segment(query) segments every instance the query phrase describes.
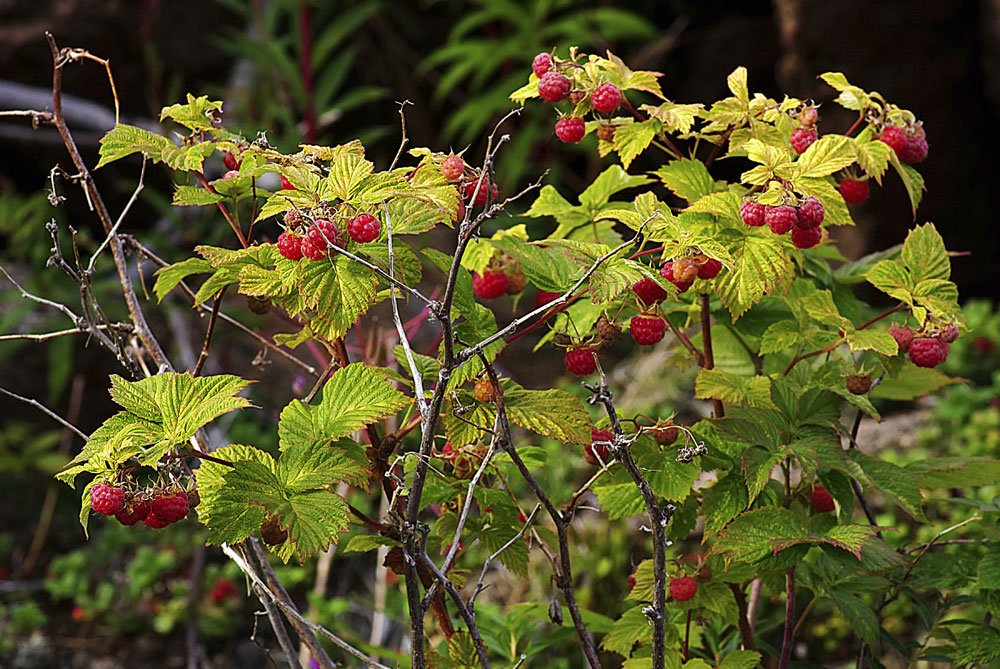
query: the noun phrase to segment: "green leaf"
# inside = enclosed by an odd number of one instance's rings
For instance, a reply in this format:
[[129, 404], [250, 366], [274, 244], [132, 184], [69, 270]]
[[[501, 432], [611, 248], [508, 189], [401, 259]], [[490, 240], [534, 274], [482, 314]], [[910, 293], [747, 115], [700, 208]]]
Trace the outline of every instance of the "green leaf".
[[982, 667], [993, 666], [1000, 657], [1000, 631], [993, 627], [965, 626], [958, 635], [953, 661], [956, 666], [965, 666]]
[[654, 118], [643, 122], [620, 125], [617, 129], [613, 141], [614, 149], [618, 154], [623, 166], [627, 169], [636, 157], [646, 149], [656, 136], [660, 128], [660, 122]]
[[717, 533], [733, 519], [748, 507], [749, 503], [747, 488], [739, 476], [731, 473], [721, 478], [714, 486], [704, 491], [703, 496], [703, 512], [705, 519], [705, 536], [711, 536]]
[[890, 356], [895, 356], [898, 352], [898, 345], [894, 338], [887, 332], [869, 329], [868, 330], [849, 332], [845, 338], [851, 351], [873, 350], [883, 355]]
[[185, 104], [175, 104], [162, 108], [159, 119], [161, 122], [168, 118], [192, 130], [212, 130], [216, 127], [213, 123], [214, 112], [221, 111], [223, 105], [222, 101], [211, 101], [205, 96], [195, 97], [189, 93]]
[[879, 635], [879, 623], [878, 618], [871, 606], [855, 595], [834, 590], [829, 595], [837, 607], [850, 623], [860, 638], [872, 648], [877, 644]]
[[908, 401], [927, 395], [943, 387], [958, 382], [937, 369], [921, 368], [914, 365], [903, 365], [895, 375], [885, 377], [880, 384], [874, 387], [870, 394], [873, 398]]
[[510, 420], [517, 425], [537, 433], [568, 444], [590, 444], [591, 421], [582, 401], [577, 397], [565, 391], [554, 389], [540, 391], [525, 389], [514, 383], [505, 384], [504, 401]]
[[607, 203], [612, 195], [625, 190], [648, 184], [651, 180], [643, 176], [630, 175], [618, 165], [611, 165], [600, 174], [579, 196], [580, 203], [585, 207], [594, 210]]
[[701, 161], [686, 158], [670, 161], [654, 172], [655, 176], [659, 177], [667, 187], [679, 197], [690, 202], [694, 202], [714, 191], [714, 182], [706, 167]]
[[909, 165], [902, 163], [893, 150], [889, 155], [890, 162], [902, 181], [911, 202], [912, 209], [914, 216], [925, 191], [924, 179], [916, 169]]
[[911, 229], [904, 243], [901, 254], [901, 260], [908, 269], [913, 277], [913, 284], [928, 279], [941, 279], [946, 280], [950, 278], [950, 263], [942, 237], [931, 222]]
[[359, 534], [351, 537], [347, 544], [339, 551], [341, 554], [370, 552], [384, 546], [402, 546], [399, 542], [380, 535], [373, 535]]
[[1000, 479], [1000, 460], [982, 457], [943, 457], [922, 459], [908, 464], [905, 470], [912, 475], [915, 483], [921, 488], [964, 488], [991, 485]]
[[212, 266], [208, 261], [200, 258], [191, 258], [160, 269], [156, 273], [157, 277], [153, 291], [158, 301], [162, 301], [164, 297], [185, 279], [190, 276], [197, 274], [212, 272]]
[[753, 669], [759, 666], [762, 656], [757, 651], [737, 650], [729, 653], [724, 657], [722, 662], [719, 666], [719, 669]]
[[858, 164], [866, 174], [880, 184], [883, 176], [889, 165], [889, 154], [893, 151], [888, 145], [880, 141], [872, 139], [871, 134], [867, 133], [867, 137], [860, 136], [854, 141]]
[[[230, 541], [234, 542], [243, 540], [258, 530], [266, 515], [264, 508], [256, 504], [233, 504], [224, 499], [220, 502], [219, 494], [225, 485], [225, 474], [231, 470], [229, 466], [206, 460], [195, 472], [200, 500], [197, 509], [199, 522], [210, 528], [207, 541], [214, 544]], [[269, 467], [272, 462], [272, 457], [260, 449], [243, 445], [229, 445], [215, 451], [213, 455], [232, 463], [251, 461]]]
[[749, 106], [748, 72], [745, 67], [739, 66], [727, 76], [727, 86], [734, 96], [745, 106]]
[[135, 153], [144, 153], [155, 162], [160, 161], [164, 150], [174, 148], [174, 144], [167, 138], [138, 127], [124, 124], [118, 124], [101, 139], [99, 153], [100, 159], [95, 169]]
[[763, 376], [738, 376], [716, 369], [702, 369], [698, 374], [695, 385], [695, 396], [700, 399], [718, 399], [724, 402], [764, 408], [773, 408], [770, 379]]
[[609, 520], [615, 520], [632, 517], [644, 512], [646, 508], [642, 497], [634, 482], [626, 476], [620, 481], [610, 483], [606, 475], [603, 480], [593, 486], [593, 491], [597, 497], [603, 511]]
[[897, 299], [908, 303], [912, 302], [911, 292], [913, 284], [910, 274], [900, 263], [892, 260], [882, 260], [869, 269], [866, 275], [867, 281], [880, 290]]
[[643, 606], [636, 606], [625, 611], [620, 618], [616, 620], [611, 630], [604, 637], [601, 643], [602, 649], [618, 654], [624, 658], [628, 658], [635, 643], [644, 643], [652, 640], [652, 628], [642, 611]]
[[922, 508], [922, 499], [920, 491], [913, 476], [905, 469], [887, 461], [867, 456], [856, 450], [850, 450], [847, 455], [861, 466], [865, 474], [876, 488], [894, 497], [907, 512], [919, 521], [925, 520]]
[[796, 162], [797, 178], [825, 177], [854, 163], [856, 156], [853, 139], [841, 135], [823, 135], [805, 150]]
[[740, 224], [744, 230], [726, 232], [726, 241], [733, 240], [727, 245], [733, 257], [733, 262], [728, 272], [724, 272], [714, 280], [720, 298], [735, 320], [764, 297], [790, 281], [795, 270], [791, 259], [789, 241], [772, 233], [769, 229], [753, 228]]
[[175, 206], [200, 206], [214, 204], [225, 199], [223, 196], [200, 187], [185, 185], [181, 185], [176, 188], [173, 197], [172, 204]]

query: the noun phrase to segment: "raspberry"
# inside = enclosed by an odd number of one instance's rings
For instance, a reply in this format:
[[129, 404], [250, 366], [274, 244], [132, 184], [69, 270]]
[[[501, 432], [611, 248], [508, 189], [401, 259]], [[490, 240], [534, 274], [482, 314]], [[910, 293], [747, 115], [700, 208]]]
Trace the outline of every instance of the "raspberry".
[[796, 227], [791, 231], [791, 239], [794, 245], [800, 249], [807, 249], [815, 247], [821, 242], [822, 236], [822, 228], [818, 227], [805, 229], [806, 228]]
[[914, 132], [906, 136], [906, 140], [902, 149], [897, 151], [897, 155], [902, 162], [909, 164], [916, 164], [921, 162], [926, 159], [928, 152], [928, 145], [925, 133], [922, 126], [918, 126]]
[[715, 278], [721, 271], [723, 267], [721, 261], [712, 258], [708, 258], [699, 266], [697, 274], [698, 278], [708, 280]]
[[912, 339], [909, 348], [909, 356], [912, 362], [919, 367], [932, 368], [944, 362], [948, 356], [949, 345], [935, 338], [923, 337]]
[[800, 112], [797, 118], [800, 124], [804, 126], [812, 126], [816, 124], [819, 117], [817, 107], [807, 107]]
[[910, 345], [914, 338], [914, 332], [910, 329], [904, 326], [898, 326], [894, 325], [889, 328], [888, 332], [896, 341], [900, 352], [904, 352], [908, 351]]
[[632, 290], [638, 297], [641, 302], [649, 307], [664, 301], [668, 297], [668, 293], [658, 284], [650, 278], [643, 278], [632, 286]]
[[609, 319], [606, 315], [602, 315], [598, 320], [596, 324], [596, 330], [599, 336], [603, 341], [610, 342], [616, 341], [622, 334], [620, 327]]
[[679, 428], [667, 422], [661, 422], [652, 430], [652, 434], [657, 444], [661, 446], [668, 446], [674, 443], [677, 439], [679, 435]]
[[300, 243], [301, 255], [311, 260], [318, 261], [323, 260], [329, 257], [328, 250], [325, 245], [322, 248], [314, 245], [308, 238], [302, 238]]
[[446, 441], [442, 448], [442, 454], [446, 459], [452, 457], [454, 453], [454, 449], [450, 442]]
[[570, 117], [564, 117], [557, 121], [555, 125], [555, 134], [563, 143], [576, 143], [582, 140], [585, 134], [585, 123], [582, 118]]
[[465, 219], [466, 209], [465, 204], [462, 199], [458, 199], [456, 208], [454, 216], [452, 220], [456, 222]]
[[790, 138], [790, 143], [794, 151], [798, 154], [804, 153], [818, 138], [818, 131], [813, 127], [799, 127], [792, 132]]
[[740, 208], [740, 214], [743, 221], [747, 226], [758, 227], [765, 225], [765, 206], [752, 200], [746, 199], [742, 204]]
[[675, 285], [680, 293], [687, 291], [693, 282], [683, 282], [676, 278], [674, 270], [674, 261], [669, 261], [660, 269], [660, 274], [669, 281]]
[[507, 294], [512, 295], [520, 294], [526, 288], [527, 282], [526, 276], [521, 271], [517, 271], [508, 274], [508, 285], [506, 291]]
[[957, 326], [951, 325], [946, 328], [939, 334], [938, 338], [943, 342], [949, 344], [955, 341], [960, 336], [960, 332]]
[[302, 238], [291, 233], [286, 232], [279, 234], [277, 245], [279, 252], [284, 258], [295, 261], [301, 259], [303, 255], [301, 246]]
[[598, 124], [596, 133], [599, 140], [609, 142], [613, 141], [617, 130], [617, 126], [612, 124]]
[[373, 216], [364, 212], [348, 221], [347, 231], [352, 240], [358, 243], [368, 243], [378, 238], [380, 234], [381, 226], [380, 222]]
[[225, 578], [219, 578], [216, 582], [210, 594], [211, 599], [216, 605], [220, 605], [237, 596], [238, 591], [232, 582]]
[[698, 261], [691, 257], [683, 257], [673, 262], [672, 269], [675, 279], [690, 285], [697, 277], [699, 266]]
[[637, 567], [632, 570], [627, 579], [627, 582], [630, 590], [635, 588], [636, 584], [636, 575]]
[[496, 184], [491, 184], [485, 178], [477, 191], [476, 185], [479, 181], [478, 178], [474, 181], [467, 183], [464, 190], [466, 199], [473, 199], [473, 206], [484, 207], [489, 200], [496, 201], [499, 196], [499, 191]]
[[527, 520], [526, 516], [522, 513], [518, 512], [517, 519], [520, 524], [526, 524]]
[[681, 602], [691, 600], [695, 595], [698, 588], [698, 584], [696, 580], [689, 576], [685, 576], [670, 579], [669, 588], [670, 595], [674, 601]]
[[855, 205], [864, 203], [869, 198], [870, 188], [868, 181], [846, 178], [839, 182], [838, 190], [846, 203]]
[[123, 489], [119, 487], [109, 485], [105, 483], [97, 483], [90, 489], [90, 499], [92, 509], [96, 512], [105, 515], [114, 515], [123, 509], [125, 501], [125, 494]]
[[229, 170], [223, 175], [222, 180], [230, 180], [235, 178], [239, 176], [239, 172], [236, 170]]
[[542, 290], [538, 290], [535, 294], [534, 301], [535, 307], [539, 308], [548, 304], [560, 297], [562, 293]]
[[795, 226], [798, 221], [798, 214], [796, 208], [788, 205], [781, 205], [773, 207], [766, 207], [764, 218], [766, 223], [775, 234], [785, 234]]
[[823, 204], [815, 197], [809, 197], [799, 205], [797, 226], [804, 228], [813, 228], [818, 226], [824, 221], [825, 211]]
[[481, 403], [491, 403], [496, 401], [498, 395], [491, 381], [487, 376], [476, 381], [474, 388], [473, 394], [476, 400]]
[[606, 83], [598, 87], [591, 95], [591, 103], [595, 111], [600, 112], [612, 112], [620, 105], [622, 97], [620, 90], [614, 84]]
[[444, 159], [441, 165], [441, 170], [442, 174], [447, 180], [452, 181], [458, 180], [464, 174], [465, 165], [462, 156], [453, 155]]
[[225, 166], [227, 170], [232, 171], [238, 170], [240, 166], [241, 162], [232, 152], [227, 152], [223, 157], [223, 161]]
[[817, 486], [812, 491], [810, 499], [810, 504], [816, 513], [825, 513], [834, 511], [835, 508], [834, 499], [824, 486]]
[[898, 157], [904, 149], [907, 139], [905, 131], [900, 126], [888, 125], [883, 128], [879, 134], [878, 139], [892, 148], [896, 153]]
[[150, 506], [148, 502], [142, 501], [129, 504], [115, 514], [116, 519], [123, 525], [130, 526], [134, 525], [146, 519], [149, 514]]
[[150, 512], [143, 520], [144, 524], [149, 527], [155, 529], [161, 529], [167, 526], [171, 523]]
[[247, 302], [248, 308], [254, 313], [258, 315], [264, 315], [270, 312], [272, 305], [271, 301], [268, 299], [263, 299], [252, 296], [247, 296]]
[[295, 186], [283, 175], [280, 175], [280, 185], [282, 190], [294, 190]]
[[338, 243], [337, 235], [338, 231], [335, 225], [327, 219], [319, 219], [307, 230], [306, 237], [311, 244], [318, 249], [322, 250], [325, 257], [331, 250], [328, 245]]
[[565, 76], [556, 72], [547, 72], [540, 77], [538, 84], [538, 91], [541, 98], [546, 101], [551, 102], [558, 102], [565, 98], [569, 93], [571, 88], [571, 81]]
[[299, 211], [295, 209], [291, 209], [286, 211], [283, 217], [283, 220], [286, 228], [290, 229], [295, 228], [302, 224], [302, 217]]
[[509, 280], [505, 273], [492, 271], [484, 271], [482, 274], [474, 272], [472, 284], [473, 290], [476, 296], [482, 299], [495, 299], [505, 294], [507, 289]]
[[588, 376], [596, 371], [598, 357], [595, 350], [588, 348], [580, 348], [566, 351], [564, 358], [565, 369], [569, 372], [577, 376]]
[[535, 75], [540, 78], [548, 72], [552, 65], [552, 59], [550, 54], [542, 52], [535, 56], [532, 62], [532, 69]]
[[288, 537], [287, 529], [283, 528], [280, 523], [280, 519], [275, 515], [271, 515], [261, 524], [261, 537], [265, 544], [273, 546], [284, 543]]
[[189, 511], [189, 504], [187, 494], [181, 490], [172, 494], [157, 497], [152, 501], [151, 508], [151, 515], [155, 515], [169, 524], [180, 520], [186, 517]]
[[654, 316], [637, 315], [630, 320], [630, 334], [636, 343], [641, 346], [648, 346], [653, 345], [662, 340], [665, 334], [666, 322], [662, 317]]
[[847, 389], [854, 395], [864, 395], [870, 391], [872, 383], [870, 374], [865, 374], [863, 375], [850, 375], [846, 376], [845, 381]]
[[584, 453], [585, 460], [590, 464], [597, 467], [602, 462], [606, 464], [608, 463], [614, 437], [610, 431], [602, 429], [592, 429], [592, 442], [585, 446]]

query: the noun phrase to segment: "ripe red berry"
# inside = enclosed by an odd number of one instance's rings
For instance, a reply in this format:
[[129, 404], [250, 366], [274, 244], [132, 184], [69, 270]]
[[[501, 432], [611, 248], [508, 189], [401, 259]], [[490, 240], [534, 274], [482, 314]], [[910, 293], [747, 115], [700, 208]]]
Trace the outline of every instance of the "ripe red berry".
[[911, 134], [907, 134], [905, 143], [902, 149], [897, 151], [897, 155], [902, 162], [909, 164], [916, 164], [921, 162], [927, 157], [928, 151], [928, 145], [925, 132], [921, 126], [918, 126]]
[[542, 75], [539, 80], [538, 87], [539, 94], [542, 99], [549, 102], [558, 102], [565, 98], [569, 93], [571, 88], [571, 82], [567, 77], [557, 72], [550, 71]]
[[630, 334], [635, 342], [641, 346], [648, 346], [653, 345], [662, 340], [665, 334], [666, 322], [662, 317], [656, 316], [641, 315], [641, 314], [633, 317], [630, 321]]
[[582, 140], [586, 132], [585, 123], [582, 118], [570, 117], [565, 117], [558, 120], [555, 125], [555, 134], [563, 143], [576, 143]]
[[381, 225], [378, 219], [368, 213], [363, 213], [351, 219], [348, 223], [348, 233], [352, 240], [358, 243], [368, 243], [378, 238], [380, 234]]
[[796, 153], [801, 154], [805, 152], [818, 138], [818, 133], [815, 127], [799, 127], [792, 132], [790, 138], [790, 142], [793, 149]]
[[595, 111], [602, 112], [612, 112], [620, 105], [622, 97], [621, 92], [615, 84], [605, 83], [596, 88], [591, 97], [591, 103]]
[[938, 338], [943, 342], [949, 344], [955, 341], [960, 336], [960, 332], [957, 326], [951, 325], [946, 328], [939, 334]]
[[804, 228], [813, 228], [818, 226], [823, 222], [825, 215], [825, 210], [823, 204], [816, 197], [809, 197], [799, 205], [797, 226]]
[[335, 225], [327, 219], [317, 219], [315, 223], [307, 230], [306, 237], [313, 246], [323, 251], [325, 256], [330, 249], [329, 244], [338, 244], [337, 235], [338, 231]]
[[225, 166], [228, 171], [234, 171], [239, 169], [241, 162], [232, 152], [227, 152], [223, 157], [223, 161]]
[[465, 165], [462, 157], [457, 155], [453, 155], [444, 159], [441, 164], [441, 170], [442, 174], [447, 180], [452, 181], [458, 180], [464, 174]]
[[123, 525], [130, 526], [134, 525], [144, 520], [148, 516], [150, 509], [150, 503], [143, 501], [136, 503], [128, 504], [115, 514], [116, 519]]
[[661, 275], [676, 286], [679, 293], [683, 293], [689, 289], [693, 281], [681, 281], [675, 276], [674, 261], [667, 261], [660, 270]]
[[322, 248], [315, 245], [307, 238], [303, 237], [300, 242], [300, 248], [302, 256], [310, 260], [318, 261], [326, 259], [329, 257], [328, 249], [324, 245]]
[[519, 523], [524, 524], [527, 522], [527, 518], [524, 514], [519, 512], [517, 516], [517, 519]]
[[987, 357], [991, 356], [995, 350], [995, 343], [988, 337], [981, 336], [975, 338], [973, 341], [973, 346], [978, 353]]
[[636, 584], [636, 575], [637, 567], [632, 570], [627, 579], [627, 582], [630, 590], [635, 588]]
[[210, 594], [211, 599], [216, 605], [220, 605], [237, 596], [238, 591], [232, 582], [225, 578], [219, 578], [216, 582]]
[[926, 337], [919, 337], [912, 340], [909, 347], [909, 356], [912, 362], [919, 367], [932, 368], [944, 362], [948, 355], [949, 349], [949, 345], [936, 338]]
[[796, 226], [791, 233], [791, 240], [796, 247], [800, 249], [808, 249], [816, 246], [822, 241], [822, 227], [807, 228], [803, 228]]
[[155, 529], [160, 529], [165, 527], [171, 523], [150, 512], [143, 520], [144, 524], [149, 527]]
[[723, 267], [721, 261], [713, 258], [708, 258], [698, 269], [698, 278], [707, 280], [715, 278], [721, 271]]
[[150, 511], [150, 515], [154, 515], [169, 523], [177, 522], [187, 516], [190, 508], [188, 498], [186, 493], [181, 490], [172, 494], [156, 497], [152, 502]]
[[567, 350], [564, 357], [564, 364], [567, 371], [578, 376], [588, 376], [596, 371], [598, 356], [596, 351], [590, 348], [580, 348]]
[[535, 294], [534, 301], [535, 307], [539, 308], [548, 304], [560, 297], [562, 293], [542, 290], [538, 290]]
[[868, 181], [845, 178], [839, 182], [838, 190], [846, 203], [855, 205], [864, 203], [869, 198], [870, 188]]
[[532, 62], [532, 69], [535, 75], [540, 78], [550, 70], [552, 65], [552, 59], [550, 54], [542, 52], [535, 56]]
[[891, 125], [887, 125], [880, 132], [878, 139], [892, 148], [896, 152], [897, 156], [904, 150], [907, 138], [904, 129], [898, 126]]
[[694, 597], [698, 588], [698, 584], [696, 580], [689, 576], [684, 576], [670, 579], [669, 590], [672, 600], [680, 602], [687, 601]]
[[496, 184], [490, 184], [488, 180], [484, 179], [477, 191], [476, 185], [480, 182], [478, 178], [466, 184], [464, 188], [466, 199], [473, 199], [473, 206], [484, 207], [490, 199], [495, 202], [499, 196], [499, 191]]
[[292, 190], [296, 188], [284, 175], [280, 175], [280, 183], [281, 189], [286, 190]]
[[301, 246], [302, 238], [289, 232], [284, 232], [279, 235], [277, 245], [279, 252], [284, 258], [295, 261], [299, 260], [303, 257]]
[[888, 332], [896, 341], [900, 352], [904, 352], [908, 351], [910, 345], [914, 338], [914, 332], [907, 327], [894, 325], [889, 328]]
[[592, 429], [592, 439], [591, 443], [585, 446], [584, 453], [585, 460], [591, 465], [596, 466], [602, 463], [608, 464], [614, 438], [613, 434], [610, 431], [602, 429]]
[[798, 221], [798, 213], [796, 208], [788, 205], [779, 205], [781, 206], [766, 207], [764, 219], [774, 234], [785, 234], [795, 226]]
[[105, 483], [98, 483], [91, 487], [90, 494], [91, 507], [96, 512], [105, 515], [114, 515], [120, 511], [124, 506], [125, 498], [124, 490], [119, 487], [109, 485]]
[[740, 208], [740, 214], [743, 221], [746, 225], [754, 227], [764, 226], [765, 222], [765, 215], [766, 209], [764, 205], [749, 199], [745, 199]]
[[632, 286], [632, 290], [643, 304], [648, 306], [652, 306], [663, 301], [668, 298], [668, 293], [658, 284], [650, 278], [643, 278]]
[[502, 272], [490, 271], [484, 271], [482, 274], [478, 273], [474, 273], [472, 283], [473, 290], [476, 296], [482, 299], [494, 299], [506, 294], [509, 279], [506, 274]]
[[834, 511], [835, 507], [834, 499], [824, 486], [817, 486], [812, 491], [810, 499], [810, 503], [814, 511], [818, 513], [825, 513]]

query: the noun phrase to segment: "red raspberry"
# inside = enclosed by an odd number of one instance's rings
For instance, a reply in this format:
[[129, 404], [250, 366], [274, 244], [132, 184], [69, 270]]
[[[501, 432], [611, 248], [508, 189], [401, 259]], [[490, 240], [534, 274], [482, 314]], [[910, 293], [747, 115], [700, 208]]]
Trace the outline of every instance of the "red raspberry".
[[189, 502], [186, 492], [179, 491], [174, 493], [157, 497], [152, 502], [150, 515], [156, 516], [167, 523], [174, 523], [186, 517], [189, 511]]
[[225, 166], [228, 171], [234, 171], [239, 169], [241, 162], [232, 152], [227, 152], [223, 157], [223, 161]]
[[466, 199], [473, 199], [473, 206], [484, 207], [489, 199], [495, 202], [499, 196], [499, 191], [496, 184], [491, 184], [485, 178], [477, 191], [476, 186], [479, 181], [477, 177], [477, 179], [466, 184], [464, 189]]
[[466, 210], [465, 204], [463, 200], [459, 199], [457, 202], [456, 210], [454, 216], [453, 221], [457, 222], [463, 220], [465, 216]]
[[307, 238], [302, 238], [300, 244], [302, 256], [311, 260], [318, 261], [326, 259], [330, 256], [325, 244], [322, 248], [315, 245]]
[[746, 225], [754, 227], [764, 226], [765, 222], [765, 206], [752, 200], [745, 199], [740, 208], [740, 214], [743, 221]]
[[928, 144], [926, 138], [926, 134], [922, 126], [918, 126], [912, 134], [908, 134], [904, 145], [902, 149], [897, 151], [897, 155], [902, 162], [909, 164], [917, 164], [926, 159], [928, 152]]
[[825, 513], [834, 511], [835, 508], [834, 499], [824, 486], [817, 486], [812, 491], [810, 499], [810, 503], [814, 511], [818, 513]]
[[988, 337], [981, 336], [975, 338], [973, 341], [973, 346], [978, 353], [987, 357], [992, 356], [995, 349], [995, 343]]
[[620, 90], [614, 84], [606, 83], [598, 87], [591, 95], [591, 103], [595, 111], [600, 112], [612, 112], [620, 105], [622, 97]]
[[295, 261], [301, 259], [303, 255], [301, 246], [302, 238], [289, 232], [284, 232], [279, 235], [277, 245], [279, 252], [284, 258]]
[[172, 523], [170, 523], [151, 512], [143, 519], [144, 524], [149, 527], [155, 529], [161, 529]]
[[960, 332], [957, 326], [951, 325], [946, 328], [939, 334], [938, 338], [944, 343], [949, 344], [955, 341], [960, 336]]
[[668, 446], [674, 443], [678, 438], [680, 431], [678, 427], [665, 422], [659, 424], [652, 430], [652, 434], [657, 444], [661, 446]]
[[494, 299], [506, 294], [509, 279], [505, 273], [492, 271], [484, 271], [482, 274], [474, 272], [472, 284], [473, 290], [476, 296], [482, 299]]
[[868, 181], [845, 178], [839, 184], [838, 189], [843, 198], [846, 203], [855, 205], [864, 203], [869, 198], [870, 188]]
[[799, 127], [792, 132], [790, 138], [790, 142], [793, 149], [796, 153], [801, 154], [805, 152], [818, 138], [818, 131], [813, 127]]
[[614, 438], [613, 434], [610, 431], [602, 429], [592, 429], [592, 442], [584, 447], [584, 457], [587, 462], [596, 467], [602, 463], [608, 464]]
[[576, 143], [582, 140], [586, 132], [584, 119], [573, 117], [564, 117], [557, 121], [555, 125], [555, 134], [563, 143]]
[[798, 213], [795, 207], [787, 205], [781, 205], [773, 207], [766, 207], [765, 214], [765, 221], [775, 234], [785, 234], [795, 226], [798, 221]]
[[636, 575], [637, 567], [632, 570], [627, 579], [627, 582], [630, 590], [635, 588], [636, 584]]
[[517, 519], [519, 523], [523, 525], [527, 522], [527, 518], [524, 514], [519, 512], [517, 516]]
[[330, 244], [338, 244], [337, 235], [338, 231], [335, 225], [327, 219], [317, 219], [307, 232], [306, 237], [313, 246], [323, 251], [324, 255], [332, 249], [328, 248]]
[[551, 102], [558, 102], [565, 98], [569, 93], [571, 88], [571, 81], [565, 76], [556, 72], [548, 72], [540, 77], [538, 85], [538, 91], [541, 98], [546, 101]]
[[352, 218], [348, 223], [347, 229], [348, 233], [352, 240], [358, 243], [367, 243], [379, 238], [381, 226], [379, 221], [372, 215], [365, 213]]
[[688, 290], [692, 284], [692, 281], [684, 282], [676, 278], [674, 271], [674, 261], [667, 261], [660, 270], [661, 275], [676, 286], [680, 294]]
[[644, 346], [648, 346], [653, 345], [662, 340], [665, 334], [666, 322], [662, 317], [656, 316], [637, 315], [630, 320], [630, 333], [637, 345]]
[[534, 301], [535, 307], [539, 308], [548, 304], [560, 297], [562, 293], [542, 290], [538, 290], [535, 294]]
[[232, 582], [225, 578], [219, 578], [216, 582], [210, 594], [211, 600], [217, 605], [223, 604], [227, 601], [236, 597], [238, 593], [238, 591]]
[[517, 295], [524, 291], [527, 285], [527, 279], [523, 272], [515, 271], [508, 273], [508, 284], [506, 293], [510, 295]]
[[912, 339], [909, 348], [909, 356], [912, 362], [919, 367], [932, 368], [944, 362], [948, 356], [949, 346], [945, 343], [936, 338], [924, 337]]
[[598, 356], [595, 350], [588, 348], [580, 348], [567, 350], [564, 357], [564, 364], [567, 371], [578, 376], [588, 376], [596, 371]]
[[125, 498], [124, 490], [119, 487], [109, 485], [105, 483], [97, 483], [90, 489], [90, 499], [92, 509], [96, 512], [105, 515], [114, 515], [124, 508]]
[[286, 190], [292, 190], [296, 188], [284, 175], [280, 175], [280, 183], [281, 189]]
[[791, 239], [794, 245], [800, 249], [808, 249], [817, 246], [822, 240], [822, 227], [807, 228], [809, 229], [796, 226], [791, 233]]
[[698, 588], [698, 584], [696, 580], [689, 576], [684, 576], [670, 579], [669, 590], [672, 600], [680, 602], [687, 601], [694, 597]]
[[447, 180], [452, 181], [458, 180], [464, 174], [465, 165], [462, 157], [457, 155], [453, 155], [444, 159], [441, 164], [441, 170], [442, 174]]
[[698, 269], [698, 278], [709, 280], [715, 278], [721, 271], [723, 267], [721, 261], [713, 258], [708, 258]]
[[905, 131], [901, 127], [892, 125], [887, 125], [880, 132], [878, 139], [892, 148], [896, 153], [898, 157], [904, 149], [907, 139]]
[[904, 352], [908, 351], [910, 345], [914, 338], [914, 332], [907, 327], [894, 325], [889, 328], [888, 332], [896, 341], [900, 352]]
[[657, 304], [667, 299], [668, 293], [658, 284], [650, 278], [643, 278], [632, 286], [632, 290], [643, 304], [650, 306]]
[[535, 75], [540, 78], [550, 70], [552, 65], [552, 59], [550, 54], [542, 52], [535, 56], [532, 62], [532, 69]]
[[116, 519], [123, 525], [130, 526], [134, 525], [141, 521], [145, 520], [149, 514], [150, 506], [148, 502], [143, 501], [137, 503], [129, 504], [115, 514]]
[[845, 384], [850, 393], [856, 395], [864, 395], [870, 391], [872, 384], [872, 380], [870, 374], [856, 374], [846, 376], [845, 380]]
[[797, 226], [804, 228], [813, 228], [818, 226], [824, 221], [825, 211], [823, 204], [815, 197], [809, 197], [799, 205]]
[[446, 458], [450, 458], [454, 453], [454, 449], [450, 442], [446, 441], [441, 450], [442, 455]]

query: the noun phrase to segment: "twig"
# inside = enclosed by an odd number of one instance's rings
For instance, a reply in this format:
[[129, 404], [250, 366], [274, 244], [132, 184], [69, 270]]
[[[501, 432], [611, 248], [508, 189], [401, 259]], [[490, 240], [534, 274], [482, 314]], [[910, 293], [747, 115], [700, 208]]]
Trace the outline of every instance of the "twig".
[[81, 318], [65, 305], [34, 295], [23, 288], [6, 270], [1, 264], [0, 271], [18, 290], [24, 298], [55, 309], [59, 311], [71, 319], [75, 323], [81, 323]]
[[793, 566], [786, 571], [786, 602], [783, 637], [778, 669], [787, 669], [790, 659], [794, 636], [795, 612], [795, 570]]
[[[428, 407], [421, 374], [416, 364], [410, 343], [400, 317], [396, 291], [391, 287], [391, 301], [394, 323], [410, 369], [417, 401], [417, 406], [422, 419], [426, 418]], [[390, 279], [395, 283], [395, 258], [391, 218], [387, 207], [383, 206], [383, 210], [386, 223]], [[403, 119], [403, 103], [400, 103], [400, 115]], [[404, 122], [404, 138], [405, 136], [405, 119]]]
[[[13, 334], [0, 335], [0, 341], [17, 340], [26, 340], [38, 342], [43, 342], [63, 336], [75, 334], [90, 334], [89, 330], [79, 327], [45, 333], [35, 333]], [[127, 332], [131, 330], [131, 324], [125, 323], [113, 323], [111, 324], [99, 324], [93, 326], [99, 330], [121, 330]]]
[[19, 395], [0, 386], [0, 392], [10, 397], [18, 400], [36, 408], [44, 413], [78, 436], [85, 442], [89, 441], [89, 437], [69, 422], [36, 400]]
[[536, 516], [541, 508], [541, 504], [536, 504], [518, 532], [511, 538], [489, 556], [484, 563], [475, 588], [469, 599], [468, 604], [469, 608], [474, 610], [475, 600], [479, 593], [485, 590], [484, 581], [490, 565], [496, 559], [504, 552], [522, 538], [527, 531], [531, 526]]
[[88, 264], [86, 274], [91, 275], [98, 257], [103, 250], [109, 244], [112, 237], [117, 234], [117, 230], [123, 222], [128, 212], [144, 187], [144, 178], [148, 159], [147, 155], [143, 152], [143, 159], [141, 167], [140, 174], [136, 188], [123, 209], [119, 217], [112, 227], [105, 239], [94, 252]]
[[221, 303], [228, 286], [223, 286], [216, 295], [207, 327], [202, 347], [195, 365], [191, 373], [194, 376], [198, 376], [201, 372], [204, 365], [208, 358], [210, 345], [214, 332], [216, 323], [218, 319]]
[[391, 172], [396, 166], [409, 140], [406, 131], [405, 106], [414, 104], [408, 100], [404, 100], [397, 103], [399, 107], [398, 114], [399, 112], [401, 127], [401, 139], [400, 144], [393, 160], [388, 169]]
[[737, 621], [741, 639], [741, 645], [744, 650], [755, 650], [755, 644], [753, 628], [750, 623], [748, 602], [742, 585], [735, 583], [728, 583], [729, 587], [733, 594], [738, 608], [738, 616]]

